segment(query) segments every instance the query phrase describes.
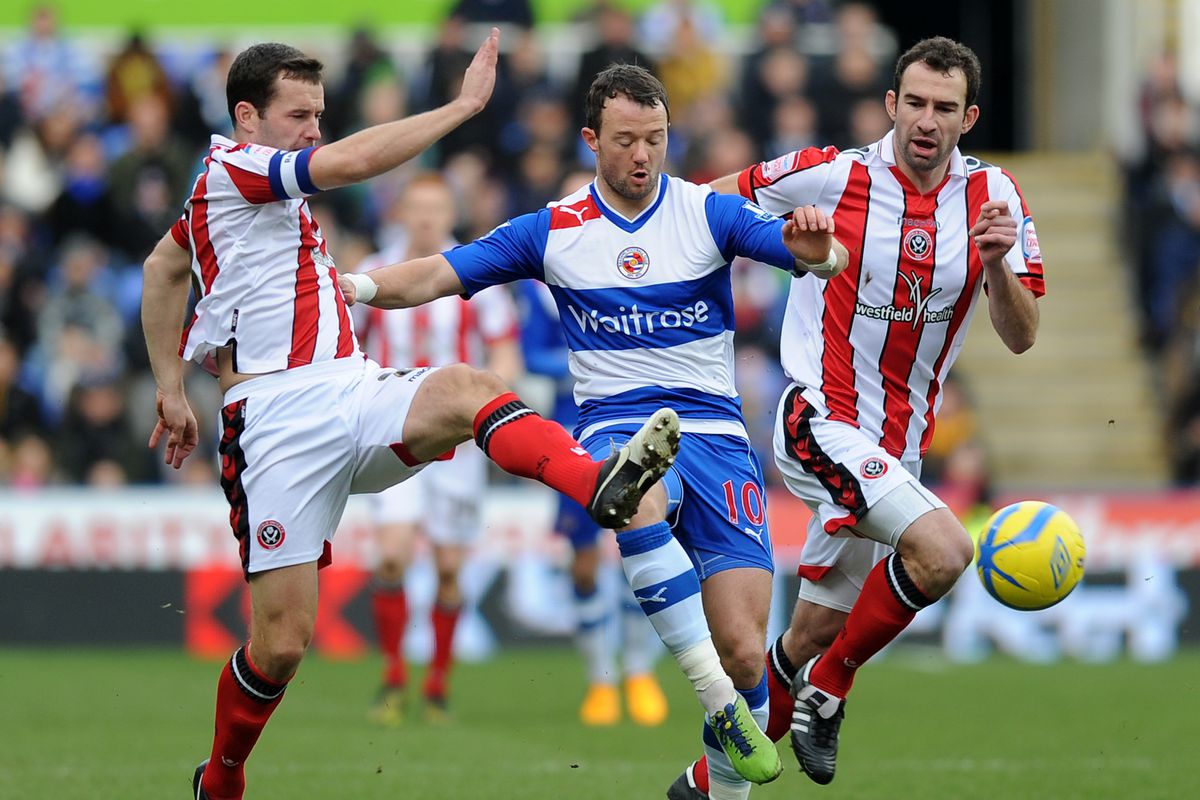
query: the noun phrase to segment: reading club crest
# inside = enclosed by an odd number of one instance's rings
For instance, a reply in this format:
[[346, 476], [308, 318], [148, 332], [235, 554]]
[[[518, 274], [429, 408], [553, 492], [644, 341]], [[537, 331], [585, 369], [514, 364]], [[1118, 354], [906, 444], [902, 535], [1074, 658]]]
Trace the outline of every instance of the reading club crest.
[[274, 550], [281, 546], [285, 538], [285, 531], [281, 523], [274, 520], [265, 520], [259, 526], [257, 530], [257, 538], [260, 546], [267, 550]]
[[625, 278], [633, 280], [642, 277], [648, 271], [649, 263], [649, 257], [645, 250], [639, 247], [628, 247], [621, 252], [617, 259], [617, 266], [620, 272]]

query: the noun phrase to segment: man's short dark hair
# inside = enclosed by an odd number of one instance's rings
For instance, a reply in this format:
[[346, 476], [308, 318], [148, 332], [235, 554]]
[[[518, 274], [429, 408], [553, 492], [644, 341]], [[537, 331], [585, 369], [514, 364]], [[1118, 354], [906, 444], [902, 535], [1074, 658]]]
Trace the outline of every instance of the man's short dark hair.
[[893, 90], [899, 95], [901, 78], [905, 70], [913, 64], [919, 62], [943, 74], [949, 74], [952, 69], [959, 68], [967, 80], [966, 107], [975, 103], [981, 83], [981, 65], [975, 53], [967, 46], [945, 37], [938, 36], [924, 39], [918, 42], [901, 55], [897, 62], [894, 73]]
[[239, 102], [245, 101], [250, 103], [262, 114], [274, 96], [276, 79], [280, 77], [316, 84], [320, 84], [323, 67], [321, 62], [288, 45], [277, 43], [259, 43], [244, 50], [233, 61], [229, 70], [226, 89], [228, 109], [232, 121], [236, 124], [234, 109]]
[[667, 113], [669, 122], [670, 115], [665, 87], [648, 69], [637, 65], [617, 63], [609, 66], [598, 74], [589, 88], [586, 99], [585, 125], [598, 133], [601, 125], [601, 113], [606, 101], [622, 95], [642, 106], [653, 107], [660, 104]]

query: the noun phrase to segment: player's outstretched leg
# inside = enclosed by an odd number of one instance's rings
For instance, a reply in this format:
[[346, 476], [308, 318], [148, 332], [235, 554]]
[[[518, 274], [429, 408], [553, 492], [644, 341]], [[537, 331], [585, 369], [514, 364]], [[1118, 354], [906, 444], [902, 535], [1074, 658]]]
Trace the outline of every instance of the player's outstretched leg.
[[666, 474], [677, 454], [681, 437], [678, 416], [672, 408], [662, 408], [655, 412], [625, 445], [615, 451], [602, 463], [590, 501], [585, 506], [591, 516], [601, 525], [611, 528], [628, 526], [645, 492]]

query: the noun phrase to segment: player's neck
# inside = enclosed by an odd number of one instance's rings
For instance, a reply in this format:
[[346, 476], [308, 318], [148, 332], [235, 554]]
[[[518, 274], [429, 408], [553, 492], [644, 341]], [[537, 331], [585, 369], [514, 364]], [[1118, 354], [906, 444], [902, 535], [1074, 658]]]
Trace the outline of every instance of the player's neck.
[[657, 196], [660, 187], [656, 186], [654, 192], [639, 200], [631, 200], [619, 194], [610, 187], [602, 177], [594, 181], [594, 185], [601, 198], [606, 205], [627, 219], [632, 220], [653, 203]]

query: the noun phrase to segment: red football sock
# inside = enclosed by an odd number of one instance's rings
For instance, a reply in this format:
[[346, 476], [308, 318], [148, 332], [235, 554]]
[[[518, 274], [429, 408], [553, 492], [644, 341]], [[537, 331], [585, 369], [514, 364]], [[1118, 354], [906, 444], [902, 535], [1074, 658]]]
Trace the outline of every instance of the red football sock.
[[707, 761], [707, 756], [702, 756], [699, 761], [695, 762], [692, 769], [692, 777], [696, 788], [707, 797], [710, 788]]
[[473, 427], [476, 442], [486, 455], [505, 471], [518, 476], [535, 479], [563, 493], [586, 507], [591, 500], [600, 466], [559, 424], [545, 419], [530, 409], [512, 392], [497, 396], [476, 414]]
[[774, 743], [781, 740], [789, 733], [794, 703], [790, 690], [790, 686], [784, 684], [771, 663], [770, 650], [767, 655], [768, 662], [767, 677], [769, 698], [768, 703], [768, 722], [765, 733]]
[[931, 603], [907, 574], [899, 554], [893, 553], [875, 565], [864, 583], [863, 588], [842, 629], [827, 652], [817, 661], [809, 677], [810, 682], [825, 692], [845, 698], [850, 690], [857, 668], [895, 638], [913, 619], [917, 611]]
[[211, 800], [241, 800], [245, 787], [244, 764], [269, 718], [281, 699], [287, 684], [270, 680], [251, 664], [246, 654], [246, 647], [237, 650], [222, 672], [218, 683], [214, 741], [210, 759], [202, 778], [202, 787]]
[[406, 682], [406, 667], [403, 655], [403, 641], [408, 615], [406, 596], [403, 586], [396, 585], [390, 586], [376, 585], [373, 589], [371, 596], [372, 607], [379, 647], [384, 659], [384, 685], [391, 687], [402, 687]]
[[434, 647], [432, 657], [424, 686], [425, 697], [444, 699], [447, 693], [447, 684], [453, 657], [453, 638], [460, 612], [459, 608], [447, 608], [435, 603], [431, 613], [431, 619], [434, 635]]

